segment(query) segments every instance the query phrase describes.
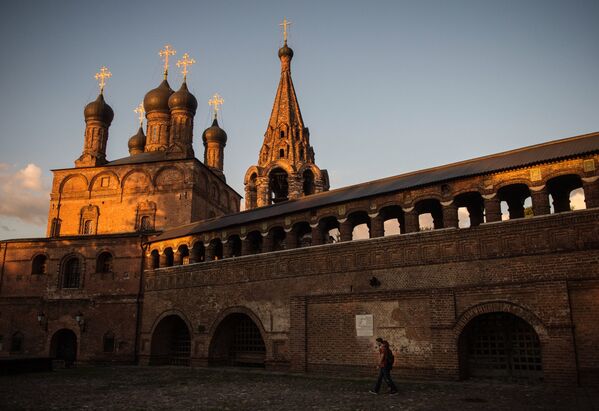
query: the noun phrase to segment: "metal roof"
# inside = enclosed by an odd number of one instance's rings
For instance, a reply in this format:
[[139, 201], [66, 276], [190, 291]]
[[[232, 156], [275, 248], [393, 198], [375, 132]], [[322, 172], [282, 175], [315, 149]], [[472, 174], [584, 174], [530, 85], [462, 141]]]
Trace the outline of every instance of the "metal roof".
[[557, 140], [464, 161], [349, 186], [271, 205], [213, 219], [200, 221], [166, 231], [151, 241], [159, 241], [248, 223], [314, 208], [357, 199], [431, 184], [449, 180], [507, 170], [584, 154], [599, 151], [599, 132]]

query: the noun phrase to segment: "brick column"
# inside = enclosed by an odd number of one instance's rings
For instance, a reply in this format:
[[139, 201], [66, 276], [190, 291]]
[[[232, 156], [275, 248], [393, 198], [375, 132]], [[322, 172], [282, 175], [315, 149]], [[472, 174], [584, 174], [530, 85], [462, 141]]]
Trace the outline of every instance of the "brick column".
[[442, 206], [443, 214], [443, 218], [444, 228], [458, 228], [458, 221], [457, 208], [454, 202], [452, 201], [450, 202], [441, 202]]
[[289, 353], [290, 359], [290, 370], [293, 372], [303, 372], [307, 371], [307, 326], [307, 297], [292, 297], [290, 303]]
[[241, 255], [244, 256], [249, 255], [250, 253], [250, 242], [248, 238], [247, 237], [245, 238], [241, 238]]
[[178, 250], [177, 249], [174, 253], [174, 265], [183, 265], [183, 253], [182, 253]]
[[152, 254], [150, 253], [146, 253], [144, 257], [144, 268], [145, 270], [149, 270], [153, 269], [153, 261]]
[[599, 180], [593, 180], [590, 178], [586, 178], [588, 179], [583, 179], [583, 190], [584, 190], [586, 209], [599, 207]]
[[314, 227], [311, 226], [312, 230], [311, 237], [312, 235], [312, 245], [321, 245], [323, 242], [322, 237], [322, 233], [320, 227], [320, 225], [317, 225]]
[[214, 244], [207, 244], [209, 245], [205, 245], [205, 259], [206, 261], [210, 261], [214, 260], [215, 252], [215, 248]]
[[233, 250], [232, 249], [232, 244], [234, 244], [230, 241], [225, 240], [225, 241], [222, 242], [223, 250], [223, 259], [230, 258], [232, 257]]
[[271, 232], [268, 232], [266, 236], [262, 234], [262, 252], [269, 252], [273, 251], [274, 247], [274, 234], [271, 230]]
[[353, 227], [352, 222], [348, 219], [347, 219], [340, 223], [339, 229], [340, 233], [340, 241], [342, 242], [351, 241], [352, 239], [352, 235]]
[[489, 196], [483, 196], [484, 200], [485, 215], [487, 223], [492, 222], [501, 221], [501, 213], [500, 200], [496, 193], [489, 198]]
[[370, 238], [384, 237], [384, 220], [382, 215], [381, 214], [377, 214], [377, 215], [371, 217], [370, 230]]
[[531, 189], [531, 194], [533, 213], [536, 216], [550, 214], [550, 207], [548, 194], [547, 190], [544, 186], [543, 188], [537, 191]]
[[419, 232], [418, 216], [414, 207], [402, 210], [404, 211], [405, 233]]
[[286, 248], [287, 249], [293, 249], [298, 247], [298, 237], [296, 229], [293, 229], [287, 232], [286, 230], [285, 244]]
[[167, 267], [167, 257], [166, 253], [162, 252], [161, 251], [159, 258], [159, 268], [162, 268]]
[[194, 247], [190, 249], [190, 253], [189, 264], [193, 264], [196, 263], [201, 262], [201, 256], [199, 247]]

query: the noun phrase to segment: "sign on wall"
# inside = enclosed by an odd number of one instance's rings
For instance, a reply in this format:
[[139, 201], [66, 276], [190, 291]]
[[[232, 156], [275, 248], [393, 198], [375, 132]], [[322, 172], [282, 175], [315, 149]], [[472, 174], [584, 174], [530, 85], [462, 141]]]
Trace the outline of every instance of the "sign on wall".
[[356, 336], [373, 336], [373, 314], [368, 314], [366, 315], [356, 315]]

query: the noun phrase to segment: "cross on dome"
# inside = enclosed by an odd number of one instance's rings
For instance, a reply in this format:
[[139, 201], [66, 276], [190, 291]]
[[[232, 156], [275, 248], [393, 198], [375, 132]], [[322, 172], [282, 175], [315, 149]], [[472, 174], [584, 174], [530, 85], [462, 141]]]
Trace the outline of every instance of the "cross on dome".
[[95, 79], [98, 80], [100, 89], [100, 94], [104, 93], [103, 92], [104, 87], [106, 83], [106, 79], [110, 78], [113, 74], [104, 66], [102, 66], [99, 72], [95, 74]]
[[143, 104], [143, 102], [141, 102], [134, 110], [134, 112], [138, 114], [138, 115], [140, 126], [141, 127], [143, 123], [143, 119], [145, 114], [145, 110]]
[[172, 48], [173, 47], [168, 44], [164, 46], [164, 48], [159, 51], [159, 56], [163, 58], [164, 62], [164, 77], [166, 80], [168, 73], [168, 66], [169, 56], [173, 56], [176, 54], [176, 50], [172, 49]]
[[177, 63], [177, 67], [182, 67], [181, 72], [183, 76], [185, 82], [186, 78], [188, 71], [188, 66], [195, 64], [195, 60], [192, 58], [190, 58], [188, 53], [184, 53], [182, 60], [181, 58]]
[[290, 21], [288, 21], [284, 16], [284, 18], [283, 22], [278, 25], [283, 27], [283, 32], [284, 42], [287, 43], [288, 30], [288, 26], [292, 24]]
[[208, 102], [209, 106], [213, 106], [214, 112], [214, 116], [216, 119], [217, 115], [217, 114], [220, 109], [220, 105], [224, 104], [224, 99], [217, 93], [216, 92]]

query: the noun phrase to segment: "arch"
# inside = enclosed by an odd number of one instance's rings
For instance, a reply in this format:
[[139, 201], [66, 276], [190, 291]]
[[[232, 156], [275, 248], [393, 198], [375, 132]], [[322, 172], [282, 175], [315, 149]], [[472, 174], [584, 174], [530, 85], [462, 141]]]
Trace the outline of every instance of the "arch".
[[121, 185], [123, 192], [131, 193], [132, 192], [143, 192], [153, 188], [153, 185], [151, 175], [145, 170], [136, 168], [127, 172], [121, 181]]
[[389, 203], [379, 208], [379, 214], [383, 221], [383, 236], [387, 236], [392, 235], [401, 234], [405, 233], [405, 214], [402, 208], [399, 204]]
[[275, 226], [270, 229], [268, 233], [269, 240], [271, 245], [271, 251], [279, 251], [283, 250], [287, 248], [286, 239], [286, 233], [283, 228], [284, 227], [279, 226]]
[[157, 249], [153, 249], [150, 254], [151, 258], [152, 269], [156, 269], [159, 268], [160, 263], [159, 265], [160, 256], [159, 252]]
[[84, 258], [78, 254], [69, 254], [63, 258], [61, 263], [60, 288], [67, 289], [76, 289], [82, 287], [83, 267]]
[[289, 200], [289, 179], [291, 174], [282, 168], [277, 167], [271, 169], [268, 174], [268, 193], [269, 203], [277, 203]]
[[257, 176], [262, 175], [258, 166], [254, 165], [249, 168], [246, 172], [245, 176], [244, 177], [244, 185], [247, 185], [252, 179], [252, 177], [257, 178]]
[[76, 173], [78, 174], [72, 174], [63, 179], [60, 185], [60, 193], [64, 194], [73, 193], [78, 193], [88, 191], [89, 183], [88, 179], [82, 174]]
[[56, 331], [51, 338], [50, 349], [50, 356], [55, 359], [64, 361], [65, 367], [69, 368], [76, 362], [77, 354], [77, 334], [72, 330], [67, 328], [63, 328]]
[[509, 219], [524, 218], [526, 215], [526, 209], [531, 207], [526, 206], [525, 202], [531, 201], [531, 193], [528, 185], [521, 183], [515, 183], [511, 184], [505, 185], [497, 190], [497, 195], [501, 203], [503, 203], [503, 208], [508, 212], [503, 214]]
[[429, 197], [415, 202], [415, 207], [419, 220], [418, 219], [419, 230], [421, 231], [431, 229], [428, 225], [424, 225], [424, 220], [428, 218], [426, 215], [430, 214], [430, 218], [432, 219], [432, 229], [439, 229], [444, 227], [442, 206], [440, 202], [437, 198], [433, 197]]
[[371, 225], [370, 218], [367, 212], [362, 210], [357, 210], [347, 214], [347, 218], [351, 223], [352, 236], [352, 240], [361, 239], [365, 239], [370, 238], [370, 229]]
[[248, 233], [246, 239], [244, 240], [248, 242], [248, 254], [257, 254], [262, 252], [263, 240], [261, 233], [256, 230]]
[[324, 244], [335, 243], [340, 240], [340, 225], [338, 220], [335, 216], [329, 215], [330, 216], [323, 217], [319, 219], [318, 226], [319, 227], [318, 231], [320, 238], [316, 239], [312, 238], [312, 244]]
[[294, 166], [287, 161], [283, 160], [278, 160], [271, 163], [264, 169], [263, 170], [262, 175], [266, 176], [270, 174], [273, 170], [279, 168], [283, 170], [289, 175], [294, 175], [296, 172]]
[[[89, 186], [89, 191], [93, 192], [97, 190], [116, 190], [121, 187], [121, 183], [120, 179], [117, 174], [109, 170], [105, 170], [92, 177]], [[114, 179], [112, 180], [108, 179], [108, 185], [104, 186], [103, 183], [102, 177], [109, 177]], [[99, 184], [95, 183], [99, 180]]]
[[198, 239], [196, 239], [193, 243], [191, 248], [190, 251], [190, 259], [189, 263], [191, 264], [195, 263], [204, 262], [205, 260], [205, 247], [202, 241]]
[[38, 275], [42, 275], [47, 273], [47, 270], [48, 258], [47, 254], [38, 254], [33, 257], [32, 261], [32, 265], [31, 274]]
[[210, 260], [221, 260], [223, 257], [223, 246], [222, 242], [220, 238], [214, 238], [209, 242], [208, 247], [208, 255], [210, 258]]
[[484, 200], [481, 194], [477, 191], [466, 191], [454, 197], [454, 201], [458, 212], [458, 222], [460, 228], [473, 227], [477, 226], [485, 222], [484, 215]]
[[314, 174], [311, 169], [307, 169], [301, 174], [302, 176], [302, 190], [304, 195], [310, 195], [315, 193], [315, 178]]
[[510, 312], [500, 311], [492, 311], [476, 315], [464, 325], [458, 339], [458, 349], [461, 378], [476, 377], [515, 380], [528, 379], [526, 380], [542, 379], [542, 357], [540, 337], [532, 326], [521, 317]]
[[178, 311], [172, 310], [162, 314], [153, 325], [152, 330], [150, 357], [149, 365], [166, 365], [189, 366], [191, 358], [191, 328], [189, 323], [183, 314]]
[[267, 356], [268, 340], [263, 325], [257, 316], [250, 310], [244, 307], [232, 307], [223, 311], [213, 323], [210, 332], [209, 360], [211, 365], [232, 365], [241, 366], [264, 367]]
[[312, 245], [312, 229], [307, 221], [296, 222], [293, 226], [292, 230], [289, 234], [295, 236], [295, 246], [300, 247], [306, 247]]
[[112, 272], [113, 268], [113, 254], [108, 251], [103, 251], [97, 256], [96, 263], [96, 273], [108, 273]]
[[177, 257], [177, 261], [174, 263], [177, 265], [184, 265], [189, 264], [190, 252], [190, 250], [187, 244], [180, 244], [176, 246], [177, 254], [176, 252]]
[[165, 263], [164, 267], [159, 267], [161, 268], [174, 266], [174, 253], [172, 247], [168, 247], [163, 250], [163, 254], [165, 257]]
[[171, 189], [181, 187], [185, 184], [185, 175], [183, 171], [179, 168], [172, 165], [161, 167], [158, 171], [157, 171], [154, 178], [153, 185], [158, 189]]
[[242, 243], [239, 235], [233, 234], [228, 237], [226, 245], [226, 249], [227, 249], [226, 253], [225, 258], [230, 257], [237, 257], [241, 256], [242, 252]]
[[324, 179], [323, 178], [323, 174], [322, 172], [315, 164], [311, 163], [306, 163], [302, 165], [302, 167], [298, 170], [298, 174], [303, 175], [307, 170], [311, 171], [314, 177], [315, 181]]
[[563, 174], [549, 179], [546, 184], [548, 192], [552, 200], [551, 204], [552, 210], [555, 213], [570, 211], [572, 207], [570, 198], [573, 191], [578, 189], [582, 189], [583, 185], [582, 180], [578, 174], [573, 174]]

